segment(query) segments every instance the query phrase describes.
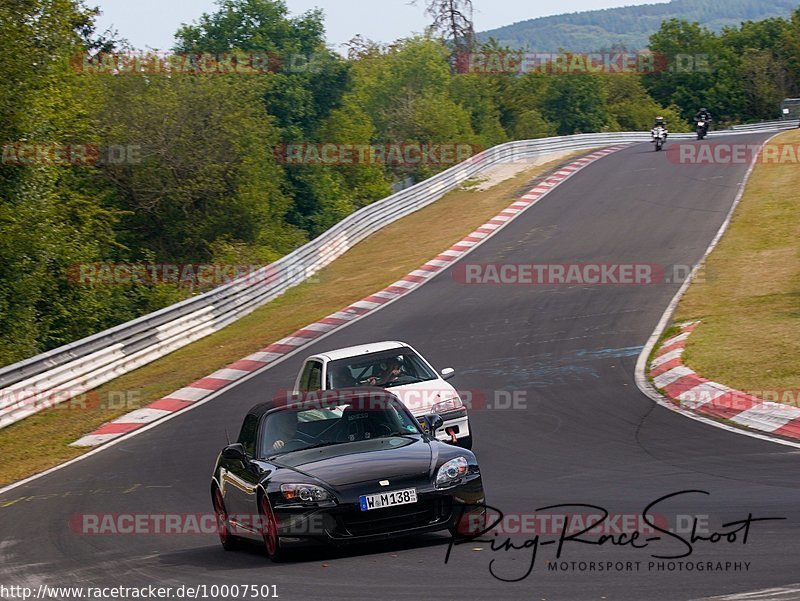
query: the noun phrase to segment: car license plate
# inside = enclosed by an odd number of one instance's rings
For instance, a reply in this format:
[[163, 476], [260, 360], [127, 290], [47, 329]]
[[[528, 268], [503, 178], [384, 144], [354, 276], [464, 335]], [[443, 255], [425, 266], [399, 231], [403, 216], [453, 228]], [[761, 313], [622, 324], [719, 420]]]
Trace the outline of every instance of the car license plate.
[[360, 509], [363, 511], [407, 504], [412, 504], [417, 502], [417, 490], [412, 488], [384, 493], [380, 493], [371, 495], [362, 495], [360, 498]]

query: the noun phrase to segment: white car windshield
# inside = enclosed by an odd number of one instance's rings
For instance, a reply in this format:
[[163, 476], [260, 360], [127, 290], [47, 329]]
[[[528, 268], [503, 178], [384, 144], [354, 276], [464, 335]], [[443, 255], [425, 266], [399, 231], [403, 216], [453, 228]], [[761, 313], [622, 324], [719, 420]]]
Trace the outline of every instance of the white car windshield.
[[385, 388], [426, 381], [434, 380], [438, 377], [415, 352], [406, 347], [333, 361], [328, 364], [327, 377], [328, 388], [335, 389], [351, 388], [361, 386], [376, 386]]

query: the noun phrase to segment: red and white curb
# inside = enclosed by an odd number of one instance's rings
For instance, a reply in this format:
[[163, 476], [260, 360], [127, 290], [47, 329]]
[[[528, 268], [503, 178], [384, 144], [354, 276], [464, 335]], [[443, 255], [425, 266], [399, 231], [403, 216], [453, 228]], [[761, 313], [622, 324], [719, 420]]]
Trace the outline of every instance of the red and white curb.
[[680, 408], [708, 417], [725, 420], [736, 425], [779, 436], [800, 440], [800, 408], [768, 401], [701, 377], [683, 363], [683, 355], [687, 341], [693, 331], [699, 326], [700, 322], [681, 324], [680, 333], [664, 341], [650, 364], [649, 374], [653, 381], [653, 385]]
[[80, 447], [94, 447], [111, 441], [186, 408], [259, 370], [314, 340], [374, 311], [416, 289], [481, 244], [564, 181], [588, 165], [626, 146], [622, 144], [597, 151], [574, 161], [546, 178], [518, 200], [444, 252], [391, 285], [320, 320], [307, 326], [253, 354], [207, 376], [156, 401], [144, 408], [136, 410], [106, 424], [71, 444]]

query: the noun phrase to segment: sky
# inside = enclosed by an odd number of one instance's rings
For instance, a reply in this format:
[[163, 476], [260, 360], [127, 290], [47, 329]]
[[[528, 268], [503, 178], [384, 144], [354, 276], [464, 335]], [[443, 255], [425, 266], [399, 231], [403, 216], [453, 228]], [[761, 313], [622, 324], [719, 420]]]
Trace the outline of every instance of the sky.
[[[388, 42], [424, 31], [429, 19], [424, 13], [425, 0], [418, 0], [415, 7], [409, 0], [285, 0], [292, 15], [297, 15], [315, 7], [324, 10], [328, 43], [334, 50], [341, 51], [341, 45], [358, 34], [377, 42]], [[137, 49], [170, 49], [173, 44], [173, 34], [182, 23], [191, 23], [204, 13], [214, 12], [215, 0], [88, 0], [85, 4], [99, 7], [104, 14], [97, 20], [100, 31], [112, 26]], [[478, 32], [541, 16], [613, 7], [654, 3], [666, 0], [561, 0], [556, 3], [545, 3], [538, 0], [472, 0], [475, 10], [474, 21]]]

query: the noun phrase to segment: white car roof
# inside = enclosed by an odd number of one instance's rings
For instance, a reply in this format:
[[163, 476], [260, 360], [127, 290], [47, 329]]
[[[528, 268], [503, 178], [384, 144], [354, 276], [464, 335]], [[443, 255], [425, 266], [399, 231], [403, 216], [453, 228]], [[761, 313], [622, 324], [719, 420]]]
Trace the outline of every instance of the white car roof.
[[360, 356], [372, 353], [410, 346], [408, 344], [398, 341], [384, 341], [382, 342], [377, 342], [361, 345], [348, 347], [329, 351], [315, 355], [315, 357], [323, 358], [329, 361]]

